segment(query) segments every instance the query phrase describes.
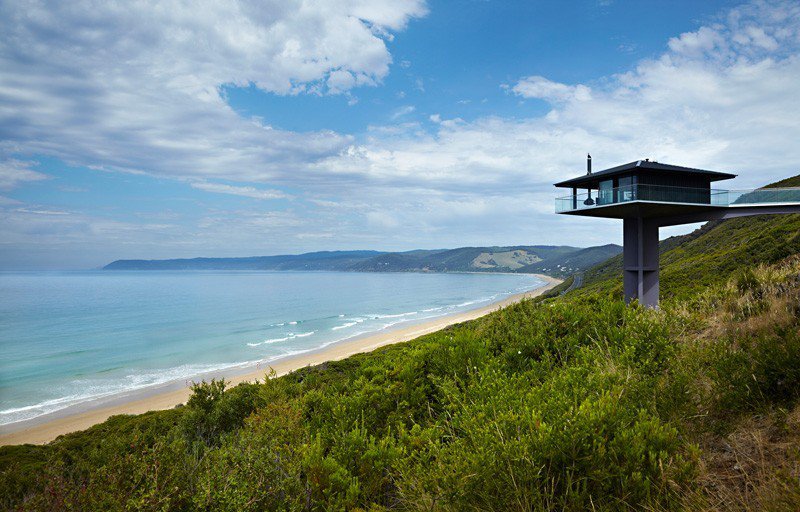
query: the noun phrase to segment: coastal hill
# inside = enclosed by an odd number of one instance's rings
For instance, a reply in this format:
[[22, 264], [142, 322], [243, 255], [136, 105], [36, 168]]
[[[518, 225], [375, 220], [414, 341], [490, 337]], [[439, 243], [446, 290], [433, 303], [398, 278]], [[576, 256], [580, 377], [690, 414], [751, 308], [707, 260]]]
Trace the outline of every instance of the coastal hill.
[[570, 275], [590, 268], [613, 257], [621, 254], [622, 248], [615, 244], [608, 244], [606, 245], [591, 247], [568, 253], [557, 257], [553, 257], [536, 262], [517, 269], [518, 272], [534, 273], [540, 273], [550, 275], [557, 277], [565, 277]]
[[621, 252], [621, 246], [612, 244], [586, 249], [567, 246], [468, 247], [446, 250], [417, 250], [402, 252], [358, 251], [329, 251], [290, 255], [231, 258], [207, 258], [152, 260], [117, 260], [105, 266], [104, 270], [316, 270], [372, 272], [519, 272], [542, 273], [558, 276], [565, 275], [586, 269]]
[[[232, 389], [219, 382], [199, 384], [185, 406], [136, 416], [117, 416], [85, 431], [66, 435], [45, 446], [0, 447], [0, 508], [28, 510], [158, 509], [163, 510], [681, 510], [711, 511], [800, 510], [800, 214], [726, 220], [708, 224], [691, 234], [662, 241], [662, 299], [658, 310], [623, 304], [618, 260], [614, 258], [584, 272], [584, 285], [564, 294], [523, 301], [481, 318], [406, 342]], [[800, 176], [785, 186], [800, 186]]]
[[344, 270], [359, 262], [373, 258], [384, 253], [377, 251], [322, 251], [295, 255], [284, 255], [226, 258], [206, 258], [202, 257], [187, 259], [143, 260], [117, 260], [105, 266], [102, 270]]

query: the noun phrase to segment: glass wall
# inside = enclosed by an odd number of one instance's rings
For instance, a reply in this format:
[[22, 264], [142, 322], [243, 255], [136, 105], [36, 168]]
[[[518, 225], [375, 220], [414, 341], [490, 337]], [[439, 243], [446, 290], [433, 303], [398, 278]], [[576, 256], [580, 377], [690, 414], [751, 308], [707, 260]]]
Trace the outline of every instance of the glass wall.
[[733, 191], [662, 186], [656, 185], [627, 184], [624, 178], [619, 180], [620, 187], [609, 189], [601, 183], [599, 191], [588, 191], [562, 197], [556, 199], [556, 212], [561, 212], [584, 209], [636, 200], [666, 203], [689, 204], [737, 207], [735, 206], [789, 204], [794, 206], [800, 203], [800, 188], [781, 188], [738, 190]]
[[635, 177], [631, 176], [623, 177], [618, 180], [619, 185], [617, 190], [618, 196], [617, 201], [620, 202], [631, 201], [636, 199], [635, 191], [636, 191], [634, 186], [636, 182]]
[[614, 203], [614, 187], [613, 180], [609, 179], [609, 180], [602, 181], [599, 183], [599, 187], [597, 203], [599, 205], [610, 204]]

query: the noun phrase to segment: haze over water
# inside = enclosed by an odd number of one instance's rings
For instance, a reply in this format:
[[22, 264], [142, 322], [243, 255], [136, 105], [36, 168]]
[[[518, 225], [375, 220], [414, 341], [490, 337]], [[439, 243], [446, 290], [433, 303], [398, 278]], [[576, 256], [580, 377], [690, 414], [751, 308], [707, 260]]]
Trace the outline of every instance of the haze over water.
[[302, 272], [91, 272], [1, 272], [0, 282], [0, 425], [26, 420], [105, 397], [170, 382], [186, 380], [206, 372], [235, 369], [311, 351], [346, 339], [478, 307], [544, 284], [531, 275]]

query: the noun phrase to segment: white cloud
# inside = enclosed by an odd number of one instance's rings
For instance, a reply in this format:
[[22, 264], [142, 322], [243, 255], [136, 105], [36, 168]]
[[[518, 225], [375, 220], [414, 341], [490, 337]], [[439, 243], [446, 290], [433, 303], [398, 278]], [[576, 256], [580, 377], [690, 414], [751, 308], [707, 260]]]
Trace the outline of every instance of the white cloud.
[[398, 108], [392, 113], [391, 118], [392, 120], [396, 120], [407, 115], [412, 113], [416, 110], [414, 106], [410, 105], [406, 105]]
[[219, 92], [224, 85], [253, 86], [273, 94], [341, 94], [355, 87], [378, 84], [387, 74], [392, 60], [385, 43], [393, 31], [403, 30], [411, 18], [426, 14], [423, 0], [335, 0], [308, 2], [297, 0], [201, 2], [149, 1], [122, 4], [84, 0], [69, 2], [40, 1], [1, 3], [0, 7], [0, 137], [0, 154], [40, 154], [56, 157], [72, 164], [179, 177], [214, 177], [250, 181], [263, 181], [297, 175], [306, 163], [337, 152], [352, 139], [331, 132], [299, 133], [277, 130], [259, 120], [244, 120], [227, 105]]
[[[406, 247], [443, 247], [470, 244], [539, 242], [587, 245], [621, 241], [618, 222], [599, 220], [581, 223], [553, 214], [553, 198], [557, 193], [551, 183], [583, 172], [586, 152], [592, 152], [597, 169], [647, 157], [661, 161], [740, 173], [732, 188], [756, 186], [800, 172], [800, 101], [800, 34], [800, 7], [784, 3], [757, 3], [728, 12], [721, 22], [675, 38], [676, 43], [659, 56], [638, 62], [630, 71], [584, 85], [590, 93], [578, 100], [580, 84], [564, 86], [539, 80], [538, 97], [547, 97], [552, 109], [544, 116], [524, 118], [486, 117], [470, 121], [431, 114], [433, 132], [422, 130], [415, 124], [396, 124], [386, 129], [374, 128], [363, 141], [312, 165], [319, 175], [329, 175], [329, 181], [355, 185], [337, 189], [338, 205], [329, 209], [341, 216], [348, 206], [366, 216], [364, 227], [339, 226], [342, 239], [357, 240], [351, 233]], [[776, 50], [751, 35], [762, 33], [780, 43]], [[378, 231], [380, 218], [389, 219], [398, 226]]]
[[525, 98], [537, 98], [552, 102], [581, 101], [587, 101], [591, 100], [591, 89], [584, 85], [580, 85], [572, 86], [552, 81], [540, 76], [531, 76], [521, 80], [511, 88], [514, 93]]
[[400, 224], [396, 218], [391, 214], [384, 210], [375, 210], [367, 213], [366, 217], [370, 225], [376, 226], [380, 228], [386, 228], [391, 229], [399, 227]]
[[754, 186], [800, 171], [800, 101], [800, 5], [788, 2], [758, 2], [728, 11], [718, 22], [672, 38], [668, 50], [658, 57], [641, 61], [629, 72], [607, 77], [590, 86], [561, 84], [539, 77], [522, 78], [512, 89], [519, 95], [547, 99], [553, 106], [546, 116], [514, 119], [489, 116], [469, 122], [457, 119], [432, 118], [439, 128], [432, 134], [409, 131], [389, 136], [374, 136], [334, 157], [325, 158], [319, 166], [338, 175], [358, 174], [390, 184], [409, 183], [445, 190], [483, 189], [505, 190], [510, 196], [524, 190], [552, 190], [548, 184], [582, 170], [585, 152], [592, 152], [598, 169], [645, 157], [664, 161], [740, 173], [739, 186]]
[[699, 58], [725, 48], [726, 40], [719, 31], [719, 26], [714, 28], [710, 27], [702, 27], [698, 30], [694, 32], [688, 32], [669, 40], [668, 45], [673, 54]]
[[20, 208], [15, 211], [22, 213], [25, 213], [37, 215], [59, 215], [57, 216], [66, 215], [70, 215], [69, 212], [54, 210], [39, 210], [24, 208]]
[[342, 70], [335, 70], [330, 73], [327, 80], [327, 84], [331, 93], [340, 93], [348, 91], [356, 85], [356, 79], [354, 75], [348, 71]]
[[[218, 84], [258, 82], [257, 86], [280, 93], [349, 94], [353, 87], [380, 82], [391, 59], [384, 43], [387, 30], [400, 30], [412, 14], [411, 4], [389, 3], [387, 8], [405, 12], [405, 18], [374, 14], [379, 21], [351, 23], [328, 11], [321, 15], [286, 13], [281, 4], [245, 25], [241, 37], [257, 39], [274, 29], [306, 41], [328, 36], [355, 41], [326, 62], [328, 46], [314, 43], [320, 58], [305, 62], [288, 38], [279, 51], [262, 51], [263, 44], [230, 46], [226, 37], [211, 37], [218, 29], [201, 22], [186, 23], [189, 43], [177, 49], [163, 43], [166, 31], [156, 23], [134, 22], [102, 5], [100, 21], [90, 13], [79, 23], [67, 16], [71, 32], [56, 26], [57, 13], [39, 12], [44, 24], [6, 16], [8, 28], [43, 26], [56, 35], [42, 43], [24, 31], [15, 41], [31, 45], [29, 61], [10, 61], [8, 46], [0, 47], [4, 73], [0, 74], [0, 134], [5, 148], [49, 154], [74, 162], [178, 176], [211, 191], [249, 196], [271, 192], [248, 183], [290, 183], [304, 192], [290, 205], [298, 210], [274, 212], [212, 212], [187, 228], [150, 223], [140, 230], [122, 223], [118, 235], [109, 221], [11, 212], [14, 222], [1, 226], [0, 239], [32, 244], [45, 238], [59, 243], [107, 234], [136, 248], [117, 257], [158, 257], [201, 254], [234, 255], [302, 251], [334, 246], [384, 249], [535, 242], [589, 244], [620, 241], [620, 225], [613, 221], [578, 222], [552, 213], [553, 182], [583, 172], [586, 151], [593, 153], [596, 169], [643, 158], [741, 173], [737, 186], [749, 187], [800, 172], [800, 79], [800, 6], [792, 2], [757, 2], [730, 10], [712, 23], [666, 41], [663, 54], [636, 63], [629, 71], [583, 84], [564, 84], [539, 76], [527, 76], [508, 87], [521, 98], [539, 98], [551, 103], [546, 116], [486, 117], [468, 121], [431, 114], [424, 126], [399, 118], [388, 126], [372, 127], [361, 139], [327, 132], [301, 134], [276, 130], [256, 120], [242, 120], [217, 94]], [[104, 42], [106, 21], [118, 27], [134, 27], [123, 43]], [[249, 185], [221, 184], [207, 179], [220, 179]], [[338, 22], [353, 29], [337, 31]], [[64, 76], [57, 84], [47, 77]], [[177, 30], [184, 22], [167, 24]]]
[[11, 190], [26, 182], [43, 180], [49, 177], [44, 174], [30, 169], [38, 163], [27, 161], [22, 161], [14, 159], [8, 159], [4, 161], [0, 161], [0, 190]]
[[217, 236], [224, 231], [228, 232], [227, 238], [247, 236], [251, 237], [260, 232], [264, 234], [275, 233], [274, 229], [293, 228], [299, 227], [305, 224], [304, 220], [291, 211], [236, 211], [232, 212], [218, 212], [201, 220], [198, 226], [203, 232], [203, 238], [207, 240], [211, 239], [211, 235]]
[[19, 205], [23, 204], [22, 202], [14, 199], [3, 196], [0, 196], [0, 206], [8, 206]]
[[193, 188], [209, 192], [220, 193], [260, 199], [278, 199], [290, 197], [288, 195], [279, 190], [270, 190], [260, 189], [249, 186], [236, 186], [218, 183], [206, 182], [195, 182], [191, 184]]

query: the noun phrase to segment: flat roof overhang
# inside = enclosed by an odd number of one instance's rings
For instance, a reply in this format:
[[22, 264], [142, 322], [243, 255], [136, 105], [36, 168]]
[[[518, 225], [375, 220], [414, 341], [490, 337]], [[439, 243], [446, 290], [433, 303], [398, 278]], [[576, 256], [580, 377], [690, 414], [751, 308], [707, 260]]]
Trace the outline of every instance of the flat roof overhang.
[[560, 182], [555, 184], [556, 187], [569, 188], [573, 187], [578, 188], [590, 186], [596, 187], [599, 181], [634, 171], [646, 171], [654, 173], [667, 174], [691, 177], [701, 177], [710, 182], [736, 178], [735, 174], [707, 170], [666, 164], [644, 160], [632, 162]]
[[665, 202], [635, 200], [626, 202], [605, 205], [584, 207], [558, 212], [565, 215], [620, 219], [634, 217], [648, 218], [653, 217], [670, 217], [680, 215], [706, 213], [729, 210], [727, 206], [706, 205], [702, 204]]

